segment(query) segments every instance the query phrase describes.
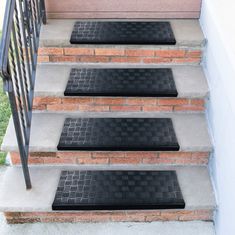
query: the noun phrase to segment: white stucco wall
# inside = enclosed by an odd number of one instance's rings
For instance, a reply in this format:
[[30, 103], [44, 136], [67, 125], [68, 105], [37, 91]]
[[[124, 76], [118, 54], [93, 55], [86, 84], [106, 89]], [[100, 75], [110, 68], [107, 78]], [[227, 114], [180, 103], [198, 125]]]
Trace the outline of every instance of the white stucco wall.
[[5, 10], [5, 6], [6, 0], [0, 0], [0, 31], [2, 28], [2, 24]]
[[217, 235], [235, 235], [235, 24], [235, 0], [203, 0], [202, 8], [202, 12], [200, 20], [203, 31], [208, 41], [206, 49], [205, 57], [203, 66], [207, 77], [210, 89], [210, 98], [208, 105], [207, 115], [213, 141], [214, 145], [214, 153], [212, 154], [210, 166], [218, 204], [218, 210], [215, 217], [215, 223]]

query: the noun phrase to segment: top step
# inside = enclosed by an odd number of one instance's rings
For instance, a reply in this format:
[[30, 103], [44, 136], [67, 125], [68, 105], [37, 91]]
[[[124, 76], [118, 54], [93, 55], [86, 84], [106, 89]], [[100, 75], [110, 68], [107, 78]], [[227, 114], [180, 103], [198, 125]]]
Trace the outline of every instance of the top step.
[[[72, 46], [70, 42], [71, 34], [73, 30], [75, 24], [78, 20], [72, 19], [70, 20], [48, 20], [47, 24], [42, 26], [40, 38], [40, 47], [66, 47], [64, 46], [70, 47]], [[165, 22], [169, 22], [172, 28], [174, 36], [175, 36], [176, 44], [175, 46], [178, 47], [182, 46], [183, 47], [187, 46], [196, 47], [200, 47], [204, 45], [205, 40], [199, 24], [198, 20], [159, 20], [153, 19], [155, 20], [140, 20], [143, 22], [160, 22], [158, 21]], [[112, 22], [117, 20], [111, 20], [105, 21], [100, 19], [99, 22]], [[90, 20], [90, 22], [97, 22], [97, 20]], [[118, 20], [120, 22], [124, 21], [127, 22], [126, 20]], [[148, 45], [149, 48], [153, 47], [153, 45]], [[79, 22], [87, 21], [85, 20], [79, 20]], [[114, 46], [120, 46], [118, 43]], [[143, 49], [146, 45], [140, 47]], [[139, 48], [139, 44], [138, 46], [132, 46], [135, 47]], [[135, 22], [141, 21], [139, 20], [135, 20]], [[129, 20], [128, 22], [134, 21], [133, 20]], [[73, 47], [77, 47], [74, 44]], [[132, 45], [127, 45], [130, 46]]]
[[81, 0], [47, 0], [46, 5], [47, 13], [49, 18], [85, 18], [89, 19], [94, 18], [96, 19], [101, 18], [105, 19], [109, 18], [127, 18], [131, 19], [152, 18], [199, 18], [201, 5], [201, 0], [170, 0], [166, 1], [164, 0], [152, 1], [148, 1], [147, 5], [145, 0], [127, 0], [118, 0], [120, 1], [112, 0], [98, 0], [89, 0], [85, 1]]
[[[205, 44], [205, 40], [199, 24], [198, 20], [161, 20], [161, 22], [169, 22], [172, 32], [167, 42], [164, 38], [164, 44], [158, 39], [158, 43], [151, 41], [143, 43], [137, 41], [133, 42], [133, 39], [139, 38], [138, 36], [132, 38], [132, 41], [127, 41], [123, 42], [119, 41], [111, 42], [104, 41], [100, 42], [82, 41], [77, 41], [75, 45], [72, 37], [71, 41], [71, 37], [75, 24], [78, 20], [48, 20], [48, 23], [42, 27], [40, 38], [40, 44], [38, 62], [65, 62], [88, 63], [124, 63], [147, 64], [157, 64], [161, 63], [168, 64], [199, 64], [201, 61], [203, 49]], [[147, 22], [159, 22], [157, 19]], [[131, 30], [125, 31], [129, 33], [133, 29], [131, 26]], [[139, 22], [144, 24], [146, 20]], [[83, 24], [84, 20], [79, 20]], [[155, 37], [159, 33], [154, 33]], [[100, 20], [99, 22], [104, 22], [104, 20]], [[122, 22], [125, 20], [117, 20]], [[110, 33], [106, 34], [110, 37]], [[88, 21], [92, 23], [93, 21]]]

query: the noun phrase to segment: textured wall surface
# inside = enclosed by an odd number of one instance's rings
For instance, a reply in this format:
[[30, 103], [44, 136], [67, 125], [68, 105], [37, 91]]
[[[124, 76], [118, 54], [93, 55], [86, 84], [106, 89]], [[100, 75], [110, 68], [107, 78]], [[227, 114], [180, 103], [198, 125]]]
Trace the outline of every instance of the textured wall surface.
[[161, 0], [127, 0], [118, 0], [120, 1], [112, 0], [89, 0], [85, 1], [81, 0], [46, 0], [46, 4], [49, 17], [54, 18], [159, 18], [185, 18], [198, 18], [200, 10], [201, 0], [167, 0], [169, 1]]
[[210, 92], [210, 100], [208, 104], [208, 119], [214, 144], [214, 152], [211, 158], [211, 168], [218, 204], [218, 209], [215, 218], [216, 229], [218, 235], [231, 235], [235, 234], [234, 212], [235, 208], [234, 200], [235, 196], [235, 148], [234, 150], [235, 142], [235, 94], [234, 90], [235, 86], [235, 52], [234, 48], [235, 34], [235, 28], [231, 26], [235, 19], [234, 12], [235, 8], [235, 4], [234, 0], [204, 0], [203, 3], [201, 19], [200, 19], [203, 30], [208, 42], [205, 55], [204, 68], [208, 81]]
[[0, 0], [0, 31], [2, 29], [3, 19], [4, 18], [5, 6], [6, 0]]

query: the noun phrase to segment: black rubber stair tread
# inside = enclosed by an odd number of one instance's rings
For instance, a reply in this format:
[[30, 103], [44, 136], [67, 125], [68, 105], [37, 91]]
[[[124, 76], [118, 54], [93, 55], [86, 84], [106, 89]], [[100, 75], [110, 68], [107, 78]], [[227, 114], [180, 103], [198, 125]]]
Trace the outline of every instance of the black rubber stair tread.
[[66, 118], [58, 146], [58, 150], [72, 150], [117, 151], [125, 150], [130, 151], [178, 151], [179, 147], [176, 135], [175, 134], [173, 124], [171, 118]]
[[52, 208], [54, 210], [112, 210], [135, 209], [181, 209], [185, 207], [185, 203], [181, 191], [175, 171], [62, 171]]
[[72, 68], [70, 74], [67, 86], [65, 92], [64, 91], [65, 96], [124, 96], [131, 97], [129, 96], [146, 97], [177, 97], [178, 94], [174, 80], [172, 70], [169, 68], [145, 69], [82, 69]]
[[70, 42], [73, 44], [143, 44], [166, 45], [172, 45], [177, 44], [171, 27], [170, 22], [108, 22], [80, 21], [75, 23], [72, 33]]

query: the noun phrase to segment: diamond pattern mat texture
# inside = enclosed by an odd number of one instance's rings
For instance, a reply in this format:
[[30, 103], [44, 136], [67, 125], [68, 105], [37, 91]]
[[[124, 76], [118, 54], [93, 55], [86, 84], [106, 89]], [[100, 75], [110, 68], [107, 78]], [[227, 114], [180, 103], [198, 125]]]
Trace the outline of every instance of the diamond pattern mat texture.
[[90, 21], [86, 22], [76, 22], [73, 29], [70, 41], [73, 44], [143, 44], [166, 45], [172, 45], [176, 44], [176, 42], [171, 26], [169, 22], [94, 22]]
[[65, 92], [65, 96], [122, 96], [155, 97], [176, 97], [178, 94], [175, 84], [173, 76], [172, 70], [168, 68], [148, 69], [79, 69], [73, 68], [70, 73], [70, 75], [67, 86]]
[[52, 208], [54, 210], [101, 210], [136, 209], [167, 209], [184, 208], [185, 204], [177, 178], [176, 171], [62, 171]]
[[116, 151], [126, 150], [127, 151], [168, 151], [179, 151], [179, 145], [174, 130], [173, 124], [171, 118], [66, 118], [58, 146], [58, 150], [73, 150]]

